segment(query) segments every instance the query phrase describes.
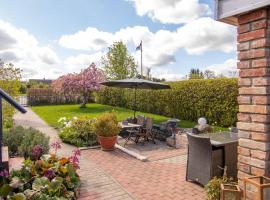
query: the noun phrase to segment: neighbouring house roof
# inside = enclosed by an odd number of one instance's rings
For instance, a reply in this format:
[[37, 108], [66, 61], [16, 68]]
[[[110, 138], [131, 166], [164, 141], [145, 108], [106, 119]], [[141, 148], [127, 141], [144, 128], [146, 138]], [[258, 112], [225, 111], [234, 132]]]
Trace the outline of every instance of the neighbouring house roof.
[[46, 84], [52, 84], [52, 81], [54, 80], [50, 79], [29, 79], [29, 82], [34, 82]]

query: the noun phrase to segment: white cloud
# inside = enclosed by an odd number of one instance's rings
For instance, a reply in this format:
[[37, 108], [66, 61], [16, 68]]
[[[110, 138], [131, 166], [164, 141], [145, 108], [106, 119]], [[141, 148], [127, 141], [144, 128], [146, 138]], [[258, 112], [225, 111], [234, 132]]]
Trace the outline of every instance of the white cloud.
[[182, 46], [186, 49], [189, 54], [201, 54], [207, 51], [222, 51], [227, 53], [236, 50], [236, 32], [235, 28], [231, 26], [224, 23], [218, 22], [210, 18], [201, 18], [191, 22], [182, 27], [177, 30], [177, 34], [181, 37], [180, 42], [180, 46]]
[[163, 79], [163, 78], [167, 81], [178, 81], [183, 79], [184, 75], [182, 74], [173, 72], [173, 70], [172, 69], [168, 69], [160, 67], [156, 67], [151, 69], [151, 76], [156, 78]]
[[22, 71], [22, 76], [25, 77], [35, 77], [33, 76], [38, 75], [38, 71], [31, 68], [29, 68], [25, 67]]
[[[45, 77], [56, 78], [60, 75], [69, 72], [77, 71], [93, 62], [98, 63], [105, 50], [114, 42], [121, 40], [128, 45], [129, 49], [139, 62], [141, 53], [135, 51], [135, 47], [143, 40], [143, 63], [144, 67], [151, 67], [153, 76], [160, 78], [164, 78], [167, 80], [178, 80], [182, 78], [182, 74], [175, 73], [170, 69], [163, 67], [178, 61], [175, 55], [181, 48], [191, 55], [202, 54], [208, 51], [214, 51], [231, 52], [235, 50], [236, 44], [236, 33], [235, 28], [219, 22], [207, 17], [195, 19], [191, 17], [188, 23], [180, 27], [176, 31], [163, 30], [159, 30], [155, 32], [150, 31], [148, 27], [142, 26], [127, 27], [113, 33], [103, 31], [93, 27], [89, 27], [85, 30], [81, 30], [73, 34], [67, 34], [62, 36], [58, 41], [60, 46], [74, 50], [78, 50], [79, 53], [61, 60], [51, 46], [40, 45], [37, 39], [25, 29], [18, 28], [6, 22], [0, 20], [0, 58], [8, 62], [13, 62], [15, 66], [23, 69], [25, 77], [41, 78]], [[170, 7], [177, 6], [181, 2], [174, 0], [156, 0], [159, 7], [163, 2]], [[153, 11], [153, 19], [158, 20], [157, 16], [159, 11]], [[144, 2], [148, 5], [154, 2], [151, 0]], [[200, 6], [197, 1], [192, 0], [193, 4], [196, 3]], [[190, 4], [186, 0], [185, 4]], [[208, 67], [218, 66], [220, 65], [214, 65]], [[83, 50], [83, 53], [79, 50]]]
[[100, 50], [104, 48], [104, 46], [108, 46], [113, 38], [113, 36], [111, 33], [100, 31], [97, 29], [92, 27], [88, 27], [85, 31], [79, 31], [76, 33], [72, 35], [65, 35], [60, 38], [59, 43], [62, 46], [68, 48], [77, 49], [77, 50], [81, 49], [88, 50]]
[[231, 76], [236, 73], [236, 75], [238, 71], [237, 66], [237, 60], [235, 59], [229, 59], [227, 60], [223, 63], [219, 64], [215, 64], [208, 66], [203, 69], [205, 72], [205, 70], [209, 70], [214, 71], [216, 75], [222, 74], [223, 75], [227, 76]]
[[57, 64], [59, 61], [59, 59], [55, 52], [50, 48], [48, 47], [40, 47], [42, 48], [38, 48], [37, 51], [38, 57], [45, 63], [50, 65], [55, 64]]
[[75, 66], [87, 67], [89, 65], [94, 62], [97, 66], [98, 65], [101, 58], [104, 54], [101, 52], [96, 52], [98, 53], [90, 54], [80, 54], [76, 56], [71, 56], [66, 58], [64, 62], [66, 65]]
[[172, 24], [180, 24], [189, 22], [196, 19], [200, 17], [211, 13], [209, 6], [207, 4], [199, 3], [199, 0], [126, 0], [133, 3], [135, 8], [138, 15], [141, 16], [147, 15], [150, 18], [155, 21], [158, 21], [165, 24], [171, 23]]
[[[231, 26], [214, 20], [210, 18], [200, 18], [180, 27], [175, 31], [163, 30], [159, 30], [156, 32], [151, 32], [148, 27], [142, 26], [137, 26], [124, 28], [114, 33], [104, 32], [90, 27], [83, 31], [82, 30], [70, 35], [64, 35], [59, 40], [59, 44], [64, 47], [77, 50], [86, 50], [91, 51], [95, 50], [97, 51], [104, 50], [114, 42], [121, 40], [128, 45], [134, 48], [139, 44], [141, 39], [143, 42], [143, 47], [144, 65], [148, 67], [161, 66], [176, 62], [175, 53], [179, 50], [183, 48], [191, 55], [202, 54], [208, 51], [214, 51], [231, 52], [236, 49], [236, 38], [235, 29]], [[134, 55], [138, 61], [140, 60], [140, 56], [137, 51]]]
[[4, 21], [0, 20], [0, 40], [1, 48], [0, 50], [3, 50], [16, 47], [23, 48], [27, 48], [32, 47], [38, 45], [38, 43], [35, 37], [30, 34], [24, 29], [19, 29], [8, 23]]
[[0, 50], [0, 59], [1, 59], [5, 62], [9, 62], [18, 61], [19, 59], [18, 57], [14, 52], [10, 51], [3, 51], [1, 52]]
[[22, 68], [24, 77], [33, 76], [54, 76], [52, 70], [60, 61], [57, 55], [51, 47], [46, 46], [42, 46], [38, 44], [38, 40], [31, 34], [27, 30], [13, 26], [13, 25], [4, 21], [0, 20], [0, 58], [7, 62], [11, 62], [17, 67]]

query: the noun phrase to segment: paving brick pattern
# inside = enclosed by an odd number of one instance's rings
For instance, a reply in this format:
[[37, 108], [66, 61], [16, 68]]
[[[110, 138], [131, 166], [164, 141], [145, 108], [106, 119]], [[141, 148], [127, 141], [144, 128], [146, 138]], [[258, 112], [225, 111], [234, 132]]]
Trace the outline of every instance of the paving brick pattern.
[[[117, 181], [130, 193], [132, 194], [135, 199], [156, 200], [175, 200], [199, 200], [206, 199], [205, 194], [202, 187], [195, 184], [185, 181], [185, 171], [186, 169], [185, 162], [175, 162], [172, 158], [164, 159], [172, 162], [164, 162], [161, 160], [153, 162], [142, 162], [132, 158], [126, 154], [118, 150], [111, 152], [105, 152], [98, 150], [88, 150], [85, 154], [85, 156], [92, 160], [100, 166]], [[184, 161], [185, 157], [182, 158]]]
[[[82, 150], [82, 155], [80, 160], [81, 164], [81, 168], [79, 172], [82, 181], [81, 192], [79, 200], [127, 200], [131, 199], [146, 200], [199, 200], [206, 199], [205, 194], [202, 187], [195, 184], [185, 181], [186, 159], [186, 150], [182, 149], [167, 151], [158, 150], [147, 152], [150, 162], [141, 162], [118, 150], [111, 152], [105, 152], [98, 149]], [[24, 115], [17, 113], [14, 118], [16, 124], [33, 127], [45, 133], [51, 137], [51, 141], [59, 140], [56, 130], [50, 127], [31, 110], [27, 108], [28, 113]], [[68, 155], [75, 148], [69, 145], [62, 144], [63, 147], [60, 153], [62, 155]]]
[[155, 161], [152, 162], [168, 163], [179, 164], [185, 165], [187, 162], [187, 155], [180, 155], [182, 156], [177, 156], [168, 158]]
[[84, 200], [101, 199], [106, 200], [104, 199], [113, 200], [129, 200], [133, 199], [131, 195], [124, 190], [119, 184], [108, 175], [98, 166], [91, 160], [87, 159], [87, 156], [86, 151], [82, 151], [81, 168], [80, 172], [79, 173], [82, 178], [81, 194], [79, 200]]

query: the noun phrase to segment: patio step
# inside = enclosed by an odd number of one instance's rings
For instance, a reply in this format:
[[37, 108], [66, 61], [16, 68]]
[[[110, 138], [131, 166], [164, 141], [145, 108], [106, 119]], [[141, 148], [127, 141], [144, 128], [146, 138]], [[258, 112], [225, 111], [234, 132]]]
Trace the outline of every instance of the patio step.
[[147, 157], [146, 157], [135, 152], [125, 148], [117, 144], [115, 144], [115, 147], [131, 156], [134, 157], [139, 160], [144, 162], [148, 160]]

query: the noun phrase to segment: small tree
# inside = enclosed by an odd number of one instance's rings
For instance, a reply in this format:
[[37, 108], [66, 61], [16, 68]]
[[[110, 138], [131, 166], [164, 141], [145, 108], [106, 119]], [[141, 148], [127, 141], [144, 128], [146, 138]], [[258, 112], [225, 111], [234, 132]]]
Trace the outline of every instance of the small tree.
[[[18, 95], [21, 84], [20, 82], [21, 76], [21, 71], [20, 69], [15, 67], [12, 63], [6, 63], [0, 59], [0, 88], [4, 90], [6, 92], [13, 97], [15, 97]], [[12, 126], [12, 117], [14, 113], [14, 108], [5, 102], [3, 104], [4, 124], [5, 127], [8, 127]]]
[[105, 76], [102, 70], [98, 69], [94, 63], [93, 62], [89, 67], [83, 70], [79, 73], [74, 73], [65, 75], [60, 77], [56, 80], [52, 84], [54, 91], [62, 93], [67, 99], [71, 96], [74, 95], [78, 95], [81, 100], [81, 108], [85, 108], [88, 101], [89, 101], [90, 95], [93, 92], [99, 90], [101, 86], [100, 83], [101, 82], [105, 80]]
[[114, 80], [135, 77], [137, 74], [137, 66], [134, 59], [129, 53], [125, 44], [121, 41], [119, 42], [115, 42], [110, 48], [109, 46], [109, 50], [105, 56], [103, 56], [101, 61], [103, 65], [108, 79]]
[[198, 69], [191, 69], [191, 70], [189, 74], [189, 79], [204, 79], [204, 75], [203, 72], [202, 72]]
[[146, 75], [147, 79], [151, 80], [151, 69], [152, 68], [148, 67], [146, 69]]
[[237, 70], [229, 70], [228, 73], [228, 77], [232, 78], [236, 78], [240, 75], [239, 74]]
[[215, 78], [216, 78], [215, 72], [210, 70], [205, 70], [204, 74], [204, 78], [208, 79]]

